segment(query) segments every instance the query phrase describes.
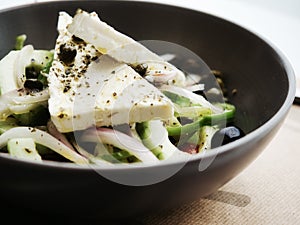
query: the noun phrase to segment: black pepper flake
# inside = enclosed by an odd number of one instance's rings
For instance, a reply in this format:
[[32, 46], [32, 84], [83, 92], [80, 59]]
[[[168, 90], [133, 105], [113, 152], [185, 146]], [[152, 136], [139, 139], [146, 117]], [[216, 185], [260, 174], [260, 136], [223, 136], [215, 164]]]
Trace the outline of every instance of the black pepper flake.
[[114, 91], [113, 96], [116, 97], [117, 95], [116, 91], [115, 93]]
[[98, 58], [98, 56], [95, 56], [91, 58], [92, 61], [96, 61]]
[[71, 73], [71, 68], [70, 70], [69, 68], [65, 70], [65, 74], [68, 75]]
[[65, 117], [65, 114], [62, 113], [58, 115], [58, 119], [59, 118], [61, 119]]
[[68, 92], [71, 88], [72, 87], [68, 85], [66, 86], [65, 86], [63, 91], [64, 93]]
[[26, 148], [23, 149], [28, 153], [32, 153], [32, 151], [30, 149]]

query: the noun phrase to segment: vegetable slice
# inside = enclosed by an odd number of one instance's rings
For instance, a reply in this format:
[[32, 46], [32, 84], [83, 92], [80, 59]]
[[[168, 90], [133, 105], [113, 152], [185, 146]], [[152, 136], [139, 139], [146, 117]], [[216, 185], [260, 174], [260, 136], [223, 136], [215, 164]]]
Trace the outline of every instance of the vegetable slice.
[[148, 149], [140, 142], [134, 138], [116, 130], [111, 129], [107, 128], [97, 128], [99, 129], [91, 130], [91, 129], [84, 134], [81, 140], [88, 141], [96, 142], [100, 141], [105, 144], [109, 144], [121, 149], [125, 150], [139, 159], [143, 162], [146, 163], [150, 163], [157, 162], [159, 161], [152, 152]]
[[33, 161], [42, 161], [42, 159], [38, 152], [37, 152], [35, 143], [33, 139], [31, 138], [13, 138], [9, 140], [7, 144], [8, 150], [11, 156], [21, 159], [23, 159]]
[[199, 104], [204, 107], [209, 108], [215, 113], [220, 113], [223, 111], [222, 108], [220, 108], [212, 104], [206, 100], [203, 96], [193, 93], [193, 92], [181, 87], [174, 86], [170, 85], [163, 85], [159, 90], [166, 91], [177, 94], [188, 99], [194, 104]]
[[16, 128], [12, 128], [5, 132], [0, 136], [0, 148], [2, 148], [7, 145], [8, 141], [12, 138], [30, 138], [34, 139], [35, 143], [40, 144], [49, 148], [73, 162], [77, 164], [87, 164], [88, 160], [74, 151], [64, 144], [48, 133], [35, 128], [29, 127], [14, 127]]
[[169, 140], [167, 131], [162, 122], [158, 120], [152, 120], [152, 121], [140, 123], [136, 125], [136, 129], [144, 145], [148, 148], [161, 160], [167, 159], [173, 155], [175, 151], [179, 151]]

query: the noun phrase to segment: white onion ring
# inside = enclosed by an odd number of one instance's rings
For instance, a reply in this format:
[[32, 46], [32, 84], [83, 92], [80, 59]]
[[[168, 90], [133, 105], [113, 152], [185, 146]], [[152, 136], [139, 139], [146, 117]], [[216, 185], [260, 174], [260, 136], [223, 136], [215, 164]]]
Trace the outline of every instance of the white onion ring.
[[12, 94], [11, 92], [4, 94], [7, 95], [8, 95], [8, 98], [11, 94], [12, 101], [17, 104], [28, 104], [41, 102], [46, 101], [49, 99], [49, 93], [48, 88], [38, 92], [34, 92], [27, 94], [23, 93], [19, 91], [14, 91]]
[[150, 82], [157, 83], [162, 83], [166, 84], [170, 81], [172, 82], [173, 79], [176, 78], [176, 71], [160, 71], [160, 73], [155, 73], [155, 71], [149, 71], [149, 72], [145, 78], [146, 79]]
[[26, 79], [25, 74], [26, 66], [30, 64], [31, 62], [31, 58], [34, 51], [34, 49], [32, 45], [26, 45], [21, 49], [15, 62], [14, 69], [15, 67], [14, 74], [15, 78], [17, 81], [19, 87], [23, 87]]
[[204, 86], [206, 85], [202, 84], [193, 84], [195, 85], [187, 86], [184, 88], [186, 89], [193, 92], [200, 91], [204, 91]]
[[190, 86], [196, 84], [198, 84], [201, 80], [201, 76], [197, 74], [190, 74], [190, 73], [186, 75], [186, 79], [185, 84], [186, 86]]
[[42, 105], [46, 105], [49, 98], [49, 96], [48, 89], [42, 90], [44, 91], [34, 93], [26, 94], [23, 92], [16, 90], [11, 91], [6, 93], [2, 95], [0, 95], [0, 119], [5, 119], [10, 115], [15, 113], [16, 114], [26, 113], [35, 108], [38, 104]]
[[59, 154], [73, 162], [77, 164], [88, 164], [88, 160], [71, 149], [63, 143], [48, 133], [44, 131], [30, 127], [14, 127], [16, 128], [12, 128], [5, 132], [0, 136], [0, 148], [2, 148], [7, 145], [8, 140], [12, 138], [32, 138], [37, 143], [49, 148]]
[[172, 59], [176, 58], [176, 55], [174, 54], [167, 54], [169, 53], [161, 55], [160, 54], [160, 58], [164, 59], [163, 60], [168, 62], [174, 60]]
[[163, 91], [168, 91], [190, 99], [191, 102], [195, 104], [199, 104], [204, 107], [206, 107], [210, 109], [215, 113], [219, 113], [223, 112], [223, 109], [213, 105], [209, 102], [202, 96], [194, 93], [184, 88], [179, 87], [171, 85], [164, 85], [159, 89]]
[[150, 163], [157, 162], [159, 161], [154, 154], [139, 141], [134, 138], [116, 130], [111, 129], [107, 128], [99, 128], [95, 129], [96, 128], [88, 130], [82, 137], [82, 140], [86, 141], [99, 142], [112, 145], [116, 147], [127, 151], [145, 163]]

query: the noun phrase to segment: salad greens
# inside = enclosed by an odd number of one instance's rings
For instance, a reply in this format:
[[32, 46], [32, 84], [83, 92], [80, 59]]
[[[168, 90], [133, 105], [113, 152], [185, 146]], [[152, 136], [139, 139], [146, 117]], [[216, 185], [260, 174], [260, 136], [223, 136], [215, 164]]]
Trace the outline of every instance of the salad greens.
[[[151, 67], [147, 64], [129, 65], [145, 79], [159, 90], [163, 96], [171, 102], [174, 111], [173, 115], [167, 119], [159, 119], [107, 126], [93, 126], [83, 130], [75, 130], [71, 132], [62, 132], [58, 130], [50, 115], [48, 105], [49, 95], [49, 73], [54, 65], [55, 55], [54, 50], [35, 50], [32, 45], [25, 45], [27, 35], [23, 34], [17, 37], [15, 47], [0, 62], [0, 151], [20, 159], [42, 162], [50, 159], [56, 161], [72, 162], [78, 164], [89, 164], [106, 165], [140, 163], [154, 163], [168, 159], [175, 155], [198, 154], [207, 150], [211, 150], [213, 136], [230, 122], [234, 120], [236, 107], [228, 102], [220, 102], [210, 103], [204, 95], [198, 95], [197, 91], [205, 92], [205, 84], [199, 85], [198, 81], [188, 85], [182, 85], [182, 79], [180, 85], [175, 85], [176, 77], [169, 73], [151, 74], [146, 71]], [[73, 43], [81, 43], [85, 41], [77, 37], [73, 37]], [[70, 56], [64, 54], [64, 58]]]

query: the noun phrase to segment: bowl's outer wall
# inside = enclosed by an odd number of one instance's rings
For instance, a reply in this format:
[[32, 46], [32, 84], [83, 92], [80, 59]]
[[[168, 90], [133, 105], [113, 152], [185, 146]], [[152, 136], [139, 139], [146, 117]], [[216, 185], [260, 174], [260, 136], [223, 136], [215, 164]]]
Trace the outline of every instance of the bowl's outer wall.
[[[225, 73], [224, 79], [229, 91], [229, 98], [238, 107], [236, 124], [248, 133], [260, 126], [274, 115], [282, 105], [286, 98], [289, 86], [286, 72], [279, 56], [270, 46], [253, 34], [235, 25], [212, 16], [198, 12], [169, 6], [134, 2], [96, 1], [94, 2], [60, 2], [41, 4], [0, 13], [0, 31], [1, 35], [0, 50], [0, 58], [13, 48], [16, 36], [23, 33], [28, 35], [27, 43], [33, 44], [35, 48], [52, 49], [57, 35], [56, 28], [58, 11], [66, 11], [73, 15], [77, 8], [98, 12], [101, 18], [119, 30], [138, 40], [162, 40], [176, 43], [190, 49], [199, 55], [212, 69], [216, 69]], [[260, 136], [256, 137], [247, 144], [218, 155], [211, 166], [203, 172], [198, 171], [198, 161], [190, 162], [180, 171], [176, 175], [165, 181], [154, 185], [139, 187], [124, 186], [106, 180], [93, 171], [65, 169], [58, 167], [46, 167], [9, 160], [0, 157], [0, 189], [12, 202], [55, 212], [83, 212], [79, 215], [121, 216], [177, 206], [182, 203], [202, 197], [216, 190], [236, 175], [254, 160], [273, 136], [280, 124]], [[146, 172], [159, 173], [170, 168], [166, 167], [158, 167]], [[232, 89], [237, 89], [236, 95], [230, 94]], [[146, 171], [142, 170], [136, 176], [142, 176]], [[24, 199], [22, 203], [18, 202], [18, 198]]]

